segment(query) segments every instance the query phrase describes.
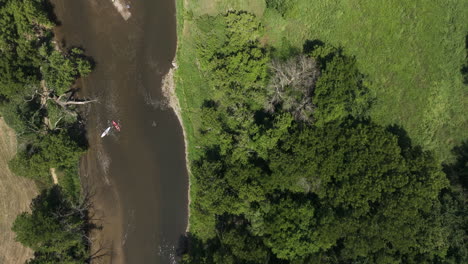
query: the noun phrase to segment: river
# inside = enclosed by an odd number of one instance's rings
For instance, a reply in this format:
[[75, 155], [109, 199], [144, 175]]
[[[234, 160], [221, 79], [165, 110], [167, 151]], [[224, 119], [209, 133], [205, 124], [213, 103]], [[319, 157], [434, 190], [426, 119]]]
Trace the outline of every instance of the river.
[[[82, 161], [80, 172], [83, 185], [92, 191], [94, 206], [93, 217], [102, 226], [102, 230], [94, 233], [93, 251], [102, 248], [107, 254], [98, 262], [107, 263], [174, 263], [175, 251], [180, 237], [184, 234], [187, 223], [187, 178], [184, 141], [181, 128], [173, 111], [164, 106], [164, 99], [161, 92], [161, 79], [168, 71], [176, 50], [175, 0], [142, 0], [128, 1], [132, 15], [126, 22], [113, 6], [111, 0], [53, 0], [54, 11], [60, 24], [55, 31], [58, 42], [65, 47], [78, 46], [84, 48], [85, 54], [92, 57], [97, 65], [89, 76], [78, 82], [81, 96], [99, 100], [85, 108], [86, 130], [90, 148]], [[121, 133], [113, 129], [109, 136], [101, 139], [100, 134], [109, 125], [112, 119], [121, 123]]]

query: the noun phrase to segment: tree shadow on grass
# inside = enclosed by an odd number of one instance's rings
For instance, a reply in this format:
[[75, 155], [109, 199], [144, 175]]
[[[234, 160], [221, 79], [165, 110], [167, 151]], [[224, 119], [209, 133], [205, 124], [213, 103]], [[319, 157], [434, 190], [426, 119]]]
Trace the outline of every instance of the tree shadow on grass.
[[406, 150], [411, 148], [412, 147], [412, 143], [411, 139], [406, 131], [400, 126], [395, 124], [387, 127], [387, 131], [388, 131], [396, 136], [397, 136], [398, 144], [402, 150]]
[[452, 185], [453, 186], [461, 186], [464, 192], [467, 193], [468, 191], [468, 140], [464, 140], [460, 145], [453, 148], [452, 152], [455, 157], [455, 161], [450, 164], [443, 164], [443, 170], [446, 174]]
[[465, 58], [465, 62], [462, 66], [460, 71], [462, 75], [463, 79], [463, 83], [466, 85], [468, 85], [468, 33], [465, 37], [465, 51], [466, 53]]

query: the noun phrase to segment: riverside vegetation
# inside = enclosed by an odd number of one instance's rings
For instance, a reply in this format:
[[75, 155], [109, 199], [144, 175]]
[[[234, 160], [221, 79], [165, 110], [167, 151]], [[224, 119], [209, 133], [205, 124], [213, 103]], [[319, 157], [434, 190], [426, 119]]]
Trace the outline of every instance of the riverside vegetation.
[[[468, 221], [466, 204], [468, 147], [466, 141], [467, 116], [462, 113], [468, 87], [463, 83], [466, 55], [465, 42], [467, 18], [461, 12], [464, 1], [435, 1], [431, 4], [419, 1], [417, 7], [393, 3], [360, 3], [357, 7], [340, 2], [267, 0], [263, 1], [178, 1], [178, 31], [180, 38], [177, 56], [176, 86], [189, 142], [191, 200], [188, 242], [182, 257], [184, 263], [468, 263], [467, 239]], [[421, 10], [434, 10], [437, 16], [449, 15], [450, 25], [436, 26], [443, 22], [429, 23], [429, 18], [415, 19]], [[399, 34], [388, 34], [385, 27], [397, 28], [394, 22], [400, 16], [405, 21]], [[426, 37], [438, 39], [443, 34], [441, 43], [446, 49], [435, 50]], [[364, 9], [368, 16], [354, 23]], [[440, 61], [421, 61], [429, 59], [421, 54], [429, 55]], [[404, 35], [409, 43], [397, 44]], [[434, 32], [433, 25], [444, 32]], [[438, 73], [436, 67], [447, 67]], [[432, 29], [425, 33], [426, 25]]]
[[[89, 261], [92, 257], [89, 251], [89, 240], [87, 235], [91, 226], [88, 221], [89, 198], [81, 190], [77, 169], [79, 159], [87, 147], [76, 106], [87, 102], [75, 98], [72, 86], [76, 79], [90, 73], [92, 66], [90, 59], [84, 56], [82, 50], [76, 48], [61, 50], [54, 42], [52, 29], [56, 25], [52, 16], [50, 3], [44, 0], [0, 0], [0, 112], [10, 126], [16, 130], [20, 147], [16, 156], [9, 164], [12, 171], [17, 175], [34, 179], [42, 191], [31, 203], [31, 213], [25, 212], [18, 216], [12, 228], [16, 232], [18, 241], [34, 250], [34, 258], [27, 263], [84, 263]], [[60, 185], [54, 185], [52, 181], [51, 168], [58, 171]]]

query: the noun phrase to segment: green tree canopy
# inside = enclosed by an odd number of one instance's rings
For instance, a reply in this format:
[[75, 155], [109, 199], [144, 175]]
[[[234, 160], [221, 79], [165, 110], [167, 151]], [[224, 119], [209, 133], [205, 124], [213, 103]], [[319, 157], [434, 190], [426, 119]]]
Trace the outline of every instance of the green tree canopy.
[[0, 94], [7, 96], [14, 96], [18, 94], [24, 94], [25, 90], [32, 91], [32, 86], [37, 85], [40, 77], [40, 70], [41, 58], [37, 51], [42, 44], [46, 39], [50, 39], [50, 30], [54, 24], [48, 17], [46, 10], [46, 1], [42, 0], [1, 0], [0, 6]]
[[85, 150], [69, 137], [69, 135], [65, 132], [60, 132], [56, 134], [49, 133], [42, 136], [37, 139], [24, 150], [19, 152], [14, 159], [10, 161], [10, 167], [16, 174], [27, 177], [40, 180], [44, 182], [51, 182], [50, 168], [64, 169], [76, 166], [80, 157]]
[[318, 80], [315, 87], [313, 100], [315, 103], [316, 107], [314, 116], [318, 125], [337, 120], [342, 120], [350, 115], [356, 118], [366, 117], [372, 99], [367, 88], [363, 83], [363, 76], [359, 71], [357, 67], [355, 58], [344, 55], [341, 49], [328, 46], [316, 48], [311, 54], [321, 62], [322, 74]]
[[54, 90], [59, 95], [60, 95], [66, 92], [78, 77], [86, 75], [91, 72], [91, 64], [83, 55], [83, 50], [76, 48], [72, 48], [69, 53], [64, 55], [61, 51], [54, 50], [48, 55], [46, 51], [46, 60], [42, 66], [41, 71], [48, 87]]
[[[279, 190], [286, 188], [294, 192], [310, 193], [313, 206], [307, 203], [296, 209], [283, 209], [285, 213], [294, 211], [299, 215], [289, 218], [285, 216], [278, 218], [286, 224], [272, 224], [267, 215], [263, 222], [270, 223], [272, 230], [267, 231], [272, 235], [276, 235], [289, 242], [290, 247], [285, 247], [284, 243], [271, 243], [272, 250], [280, 253], [278, 257], [293, 259], [302, 258], [310, 254], [323, 252], [334, 246], [339, 248], [343, 258], [355, 259], [359, 257], [376, 257], [383, 252], [392, 258], [413, 257], [419, 254], [444, 254], [446, 238], [440, 220], [429, 217], [431, 211], [439, 207], [438, 196], [441, 189], [447, 186], [447, 182], [436, 161], [430, 153], [421, 151], [417, 148], [402, 149], [398, 144], [397, 137], [376, 124], [348, 121], [342, 124], [333, 123], [313, 129], [301, 129], [286, 137], [276, 152], [272, 154], [270, 168]], [[312, 241], [314, 246], [305, 247], [308, 251], [301, 256], [300, 250], [291, 250], [300, 247], [307, 241]], [[287, 208], [292, 207], [297, 199], [290, 199], [283, 204]], [[290, 225], [290, 238], [281, 228]], [[307, 217], [299, 217], [302, 210], [308, 213]], [[282, 214], [273, 210], [275, 216]]]
[[222, 100], [225, 104], [232, 105], [239, 104], [243, 102], [261, 107], [264, 100], [260, 91], [266, 80], [267, 74], [267, 69], [266, 65], [268, 57], [265, 49], [261, 47], [258, 39], [261, 33], [261, 25], [258, 19], [252, 14], [245, 12], [230, 12], [216, 17], [204, 16], [197, 20], [197, 24], [199, 29], [198, 44], [198, 51], [202, 60], [201, 67], [209, 78], [211, 86], [215, 89], [215, 100]]
[[17, 235], [16, 239], [24, 245], [31, 248], [35, 251], [35, 258], [28, 263], [83, 263], [89, 259], [88, 251], [85, 240], [86, 234], [86, 223], [85, 219], [86, 215], [74, 208], [63, 194], [61, 188], [56, 185], [51, 188], [44, 190], [31, 202], [31, 213], [23, 213], [18, 216], [13, 225], [12, 229]]

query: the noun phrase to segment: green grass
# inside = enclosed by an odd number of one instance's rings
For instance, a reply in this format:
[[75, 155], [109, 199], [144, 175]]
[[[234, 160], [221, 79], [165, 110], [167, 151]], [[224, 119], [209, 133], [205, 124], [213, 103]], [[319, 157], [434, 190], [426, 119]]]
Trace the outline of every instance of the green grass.
[[[460, 71], [466, 55], [465, 44], [465, 37], [468, 33], [468, 1], [461, 0], [369, 1], [350, 0], [322, 1], [299, 0], [288, 1], [289, 7], [283, 18], [276, 10], [265, 9], [265, 2], [260, 0], [255, 1], [239, 0], [235, 1], [221, 0], [187, 0], [181, 13], [182, 0], [178, 0], [179, 39], [177, 83], [177, 93], [180, 99], [189, 140], [193, 144], [199, 122], [197, 111], [205, 95], [208, 91], [203, 77], [198, 70], [193, 35], [193, 18], [205, 14], [213, 15], [224, 12], [230, 9], [247, 10], [261, 17], [265, 26], [265, 35], [261, 40], [279, 51], [290, 47], [301, 49], [304, 41], [317, 39], [330, 44], [343, 47], [347, 54], [356, 56], [359, 68], [366, 75], [366, 83], [376, 100], [370, 114], [373, 120], [383, 125], [398, 124], [408, 132], [414, 143], [435, 151], [440, 160], [447, 160], [450, 156], [450, 150], [462, 141], [468, 138], [468, 116], [465, 112], [468, 108], [468, 87], [463, 85]], [[185, 25], [181, 26], [185, 14]], [[195, 147], [190, 144], [189, 151]]]
[[177, 62], [179, 67], [175, 74], [176, 86], [176, 93], [179, 99], [182, 110], [182, 116], [189, 143], [188, 148], [190, 160], [193, 160], [197, 146], [194, 139], [198, 136], [198, 132], [200, 121], [200, 107], [210, 91], [206, 83], [206, 79], [202, 75], [198, 67], [197, 55], [193, 33], [195, 26], [193, 18], [206, 14], [214, 15], [229, 10], [246, 10], [260, 16], [263, 12], [265, 8], [265, 2], [260, 0], [251, 1], [245, 0], [229, 1], [219, 0], [215, 1], [205, 0], [197, 1], [185, 0], [177, 0], [177, 19], [178, 41]]
[[210, 15], [214, 15], [231, 10], [245, 10], [253, 13], [258, 16], [262, 16], [265, 9], [265, 1], [259, 0], [186, 0], [187, 6], [185, 6], [186, 9], [192, 11], [193, 15], [198, 16], [206, 14]]
[[63, 189], [64, 193], [66, 193], [71, 201], [78, 202], [81, 195], [81, 183], [78, 171], [78, 163], [77, 166], [72, 168], [68, 168], [64, 170], [56, 170], [56, 172], [58, 179], [59, 184]]
[[342, 46], [347, 54], [356, 56], [359, 68], [366, 76], [366, 83], [377, 100], [372, 109], [371, 117], [380, 124], [399, 124], [408, 132], [414, 143], [435, 151], [441, 160], [446, 160], [450, 155], [450, 149], [468, 137], [468, 116], [466, 112], [468, 104], [468, 87], [462, 84], [462, 76], [460, 72], [466, 54], [465, 45], [465, 37], [468, 33], [468, 1], [459, 0], [417, 1], [360, 1], [356, 0], [338, 1], [317, 1], [299, 0], [286, 12], [284, 20], [277, 12], [267, 11], [264, 17], [269, 43], [279, 49], [285, 45], [285, 39], [294, 46], [301, 47], [305, 40], [319, 39], [336, 46]]
[[[179, 30], [179, 47], [178, 58], [180, 67], [178, 72], [177, 91], [181, 101], [190, 141], [196, 134], [198, 120], [193, 112], [197, 110], [207, 91], [204, 81], [197, 68], [193, 36], [190, 35], [194, 26], [190, 19], [205, 14], [215, 15], [231, 9], [246, 10], [262, 17], [265, 28], [265, 36], [261, 40], [279, 51], [292, 48], [301, 49], [304, 41], [317, 39], [330, 44], [343, 47], [347, 54], [356, 56], [359, 68], [366, 75], [366, 84], [377, 99], [370, 114], [373, 120], [383, 125], [398, 124], [408, 132], [414, 143], [434, 151], [441, 161], [449, 159], [451, 149], [463, 140], [468, 138], [468, 116], [465, 112], [468, 108], [468, 87], [463, 85], [460, 71], [466, 55], [465, 44], [465, 37], [468, 33], [468, 1], [461, 0], [413, 1], [362, 1], [356, 0], [330, 1], [326, 0], [316, 1], [303, 0], [289, 1], [289, 8], [283, 17], [274, 10], [265, 9], [265, 2], [260, 0], [254, 1], [239, 0], [235, 1], [221, 0], [214, 1], [204, 0], [187, 0], [184, 9], [187, 19], [183, 31]], [[180, 25], [182, 15], [180, 11], [178, 15]], [[178, 6], [183, 5], [180, 0]]]

